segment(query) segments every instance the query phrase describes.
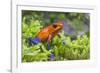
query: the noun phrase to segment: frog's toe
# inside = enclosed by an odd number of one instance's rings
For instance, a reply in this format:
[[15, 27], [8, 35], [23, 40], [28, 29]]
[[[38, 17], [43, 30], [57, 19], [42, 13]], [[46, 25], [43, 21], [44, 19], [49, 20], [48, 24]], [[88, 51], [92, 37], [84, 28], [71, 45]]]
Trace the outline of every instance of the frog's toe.
[[54, 61], [55, 59], [55, 58], [54, 54], [50, 54], [50, 61]]

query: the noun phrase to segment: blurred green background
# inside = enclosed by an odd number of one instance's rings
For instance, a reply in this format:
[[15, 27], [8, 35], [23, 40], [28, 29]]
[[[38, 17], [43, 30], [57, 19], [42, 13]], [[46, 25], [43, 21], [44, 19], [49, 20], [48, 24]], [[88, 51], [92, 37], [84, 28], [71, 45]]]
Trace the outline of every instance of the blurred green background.
[[[50, 60], [50, 56], [51, 52], [55, 56], [54, 61], [58, 61], [71, 60], [85, 60], [90, 58], [90, 27], [90, 17], [89, 13], [81, 13], [69, 12], [63, 13], [65, 12], [54, 12], [38, 11], [32, 11], [22, 10], [22, 62], [27, 62], [48, 61], [52, 61]], [[55, 36], [52, 40], [50, 44], [52, 50], [48, 51], [47, 47], [46, 42], [42, 42], [37, 45], [32, 45], [34, 46], [29, 47], [28, 42], [28, 38], [31, 37], [35, 38], [38, 32], [43, 28], [49, 25], [53, 25], [51, 24], [56, 22], [58, 21], [63, 21], [64, 23], [64, 27], [60, 33], [61, 35], [61, 39], [57, 36]], [[66, 43], [65, 45], [61, 43], [63, 38]]]

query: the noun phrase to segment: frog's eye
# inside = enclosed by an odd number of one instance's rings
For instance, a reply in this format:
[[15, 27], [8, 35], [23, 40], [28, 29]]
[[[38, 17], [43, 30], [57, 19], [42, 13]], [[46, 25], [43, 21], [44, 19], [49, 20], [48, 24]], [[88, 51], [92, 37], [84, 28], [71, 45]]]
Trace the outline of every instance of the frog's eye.
[[53, 27], [56, 28], [58, 26], [55, 24], [53, 24]]

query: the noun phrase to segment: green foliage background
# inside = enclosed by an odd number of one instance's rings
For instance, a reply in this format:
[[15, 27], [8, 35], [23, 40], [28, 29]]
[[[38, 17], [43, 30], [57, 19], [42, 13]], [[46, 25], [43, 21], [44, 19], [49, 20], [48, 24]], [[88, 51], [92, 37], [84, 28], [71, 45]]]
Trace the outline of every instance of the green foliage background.
[[[73, 41], [71, 38], [73, 37], [69, 35], [65, 35], [65, 32], [67, 31], [62, 30], [61, 33], [61, 38], [60, 38], [57, 36], [55, 36], [52, 40], [50, 44], [52, 49], [49, 52], [47, 48], [46, 42], [42, 42], [37, 45], [32, 45], [34, 46], [29, 47], [28, 42], [28, 38], [31, 37], [35, 38], [37, 34], [41, 29], [41, 28], [45, 27], [49, 25], [53, 22], [56, 22], [58, 20], [68, 21], [71, 28], [75, 29], [77, 31], [84, 31], [84, 28], [83, 28], [85, 24], [84, 23], [84, 22], [86, 18], [88, 19], [87, 21], [89, 22], [89, 17], [86, 17], [86, 14], [84, 13], [72, 13], [74, 12], [66, 13], [50, 12], [46, 12], [32, 11], [28, 11], [24, 10], [23, 12], [22, 10], [22, 62], [29, 62], [46, 61], [50, 61], [50, 55], [51, 53], [55, 55], [55, 57], [54, 61], [58, 61], [71, 60], [80, 60], [89, 59], [90, 57], [90, 44], [89, 31], [86, 32], [82, 35], [81, 36], [76, 34], [74, 37], [76, 37]], [[66, 43], [65, 46], [62, 42], [62, 38]], [[88, 25], [89, 27], [89, 24]]]

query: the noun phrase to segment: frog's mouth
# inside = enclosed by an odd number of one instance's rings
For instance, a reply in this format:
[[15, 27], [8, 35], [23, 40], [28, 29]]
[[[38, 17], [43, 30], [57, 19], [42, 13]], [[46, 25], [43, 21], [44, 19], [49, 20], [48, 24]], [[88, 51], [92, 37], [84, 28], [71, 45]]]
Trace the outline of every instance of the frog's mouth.
[[59, 31], [63, 28], [59, 26], [55, 29], [58, 30], [59, 30]]

